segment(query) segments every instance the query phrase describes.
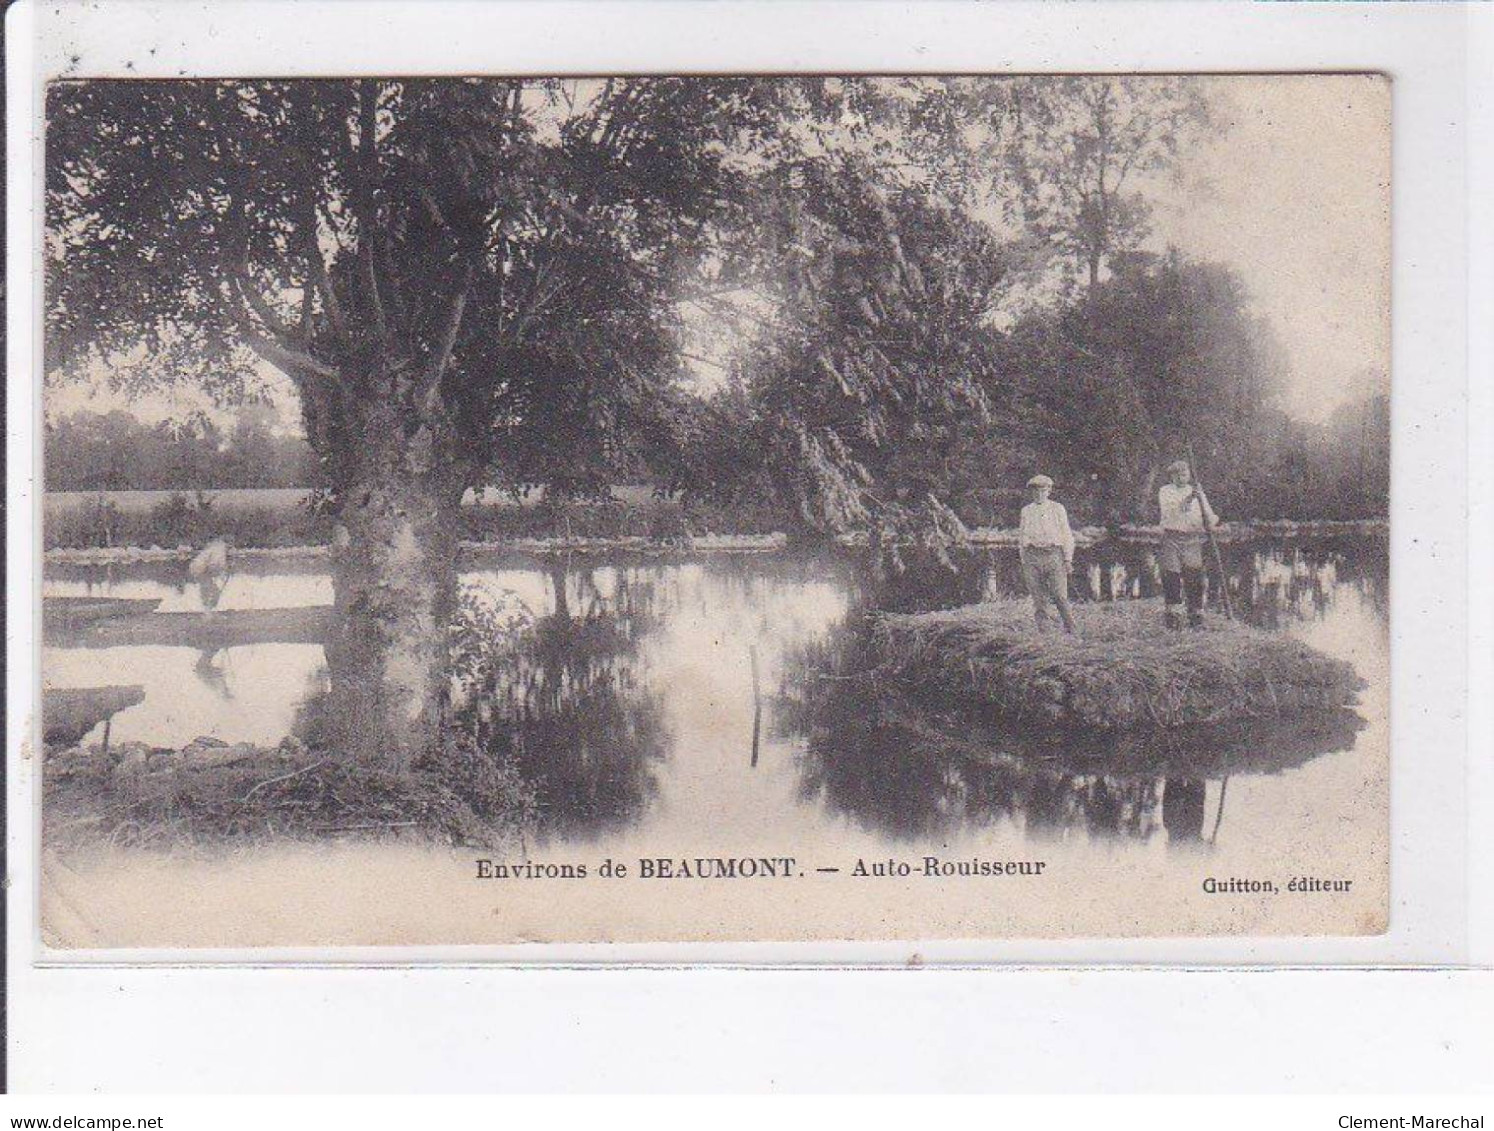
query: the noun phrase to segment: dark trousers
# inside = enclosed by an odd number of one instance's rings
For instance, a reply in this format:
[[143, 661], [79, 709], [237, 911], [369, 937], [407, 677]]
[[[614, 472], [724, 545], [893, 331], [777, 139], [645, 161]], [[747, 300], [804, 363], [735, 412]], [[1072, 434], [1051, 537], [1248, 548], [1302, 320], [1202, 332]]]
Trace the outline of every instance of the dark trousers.
[[1185, 567], [1180, 572], [1169, 571], [1162, 574], [1164, 598], [1169, 613], [1175, 613], [1183, 602], [1185, 593], [1189, 621], [1196, 623], [1201, 620], [1204, 596], [1204, 574], [1201, 569]]
[[1167, 532], [1163, 534], [1159, 555], [1165, 603], [1170, 620], [1179, 616], [1185, 595], [1189, 621], [1193, 624], [1201, 624], [1204, 595], [1203, 538], [1201, 534]]

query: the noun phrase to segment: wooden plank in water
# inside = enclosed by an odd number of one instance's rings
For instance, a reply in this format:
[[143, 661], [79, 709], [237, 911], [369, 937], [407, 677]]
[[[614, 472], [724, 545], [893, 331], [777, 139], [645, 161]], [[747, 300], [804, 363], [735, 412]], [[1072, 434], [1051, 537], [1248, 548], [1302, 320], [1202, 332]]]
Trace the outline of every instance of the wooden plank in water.
[[222, 610], [210, 612], [155, 613], [144, 617], [102, 620], [68, 630], [47, 628], [47, 643], [73, 647], [175, 646], [214, 651], [231, 646], [266, 643], [319, 644], [325, 641], [332, 611], [328, 606], [256, 610]]

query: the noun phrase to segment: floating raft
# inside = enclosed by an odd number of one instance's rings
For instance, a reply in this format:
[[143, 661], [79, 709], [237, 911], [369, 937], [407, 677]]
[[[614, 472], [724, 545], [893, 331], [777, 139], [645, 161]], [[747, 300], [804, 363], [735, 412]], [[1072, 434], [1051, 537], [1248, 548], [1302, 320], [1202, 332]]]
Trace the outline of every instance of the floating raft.
[[138, 685], [112, 685], [92, 688], [43, 688], [44, 743], [70, 745], [77, 743], [100, 723], [122, 710], [144, 701], [145, 687]]
[[1036, 631], [1029, 602], [1011, 600], [912, 615], [883, 614], [874, 620], [871, 636], [881, 671], [921, 696], [1009, 719], [1040, 720], [1055, 726], [1110, 730], [1142, 726], [1169, 728], [1282, 716], [1303, 710], [1331, 710], [1351, 707], [1364, 684], [1350, 664], [1327, 656], [1293, 638], [1210, 616], [1201, 630], [1166, 631], [1161, 601], [1131, 601], [1074, 605], [1080, 635]]
[[47, 626], [65, 630], [72, 629], [103, 620], [151, 614], [162, 602], [161, 598], [132, 599], [96, 597], [43, 597], [43, 616]]
[[46, 626], [48, 642], [75, 647], [163, 646], [190, 647], [207, 652], [247, 644], [270, 643], [318, 644], [327, 640], [332, 610], [327, 605], [296, 608], [159, 613], [138, 617], [115, 617], [82, 624], [59, 625], [48, 619]]

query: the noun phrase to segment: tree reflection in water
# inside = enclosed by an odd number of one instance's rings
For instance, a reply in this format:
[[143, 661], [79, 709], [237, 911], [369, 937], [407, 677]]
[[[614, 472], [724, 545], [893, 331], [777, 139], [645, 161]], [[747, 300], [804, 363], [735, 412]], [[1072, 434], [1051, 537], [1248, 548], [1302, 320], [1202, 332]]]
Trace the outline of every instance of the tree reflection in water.
[[[1279, 629], [1302, 620], [1321, 620], [1348, 586], [1383, 619], [1388, 619], [1388, 546], [1382, 538], [1350, 536], [1283, 543], [1278, 540], [1224, 542], [1221, 548], [1236, 614], [1259, 627]], [[1161, 591], [1155, 546], [1141, 541], [1115, 540], [1079, 550], [1070, 595], [1078, 601], [1153, 597]], [[989, 598], [1023, 594], [1024, 588], [1015, 554], [993, 554], [986, 566], [983, 593]], [[1205, 574], [1211, 591], [1217, 584], [1217, 575], [1211, 560]]]
[[1185, 777], [1168, 777], [1163, 782], [1161, 803], [1162, 821], [1171, 843], [1184, 844], [1203, 841], [1205, 835], [1207, 783], [1204, 779]]
[[[536, 836], [594, 837], [637, 820], [657, 792], [656, 769], [669, 747], [661, 702], [638, 678], [638, 645], [654, 626], [655, 586], [620, 568], [609, 594], [602, 593], [590, 569], [571, 571], [558, 564], [551, 571], [555, 613], [536, 618], [513, 593], [493, 586], [464, 587], [461, 614], [452, 634], [453, 703], [446, 727], [454, 751], [487, 764], [467, 777], [522, 783], [530, 829]], [[336, 748], [338, 721], [330, 715], [324, 670], [315, 677], [299, 714], [295, 732], [313, 747]]]
[[1388, 621], [1388, 547], [1382, 540], [1339, 541], [1318, 545], [1273, 546], [1252, 551], [1248, 569], [1241, 571], [1235, 584], [1236, 599], [1254, 624], [1275, 629], [1299, 620], [1322, 620], [1346, 587], [1351, 587], [1380, 618]]
[[459, 634], [455, 646], [459, 688], [451, 726], [474, 740], [475, 749], [496, 762], [509, 762], [535, 794], [535, 830], [540, 836], [594, 837], [637, 820], [657, 792], [656, 770], [669, 748], [660, 698], [645, 687], [638, 670], [638, 645], [654, 626], [655, 587], [620, 568], [610, 595], [603, 595], [590, 568], [571, 572], [557, 562], [550, 571], [555, 593], [554, 614], [538, 618], [500, 618], [497, 632]]
[[1228, 775], [1275, 773], [1352, 746], [1363, 721], [1350, 710], [1310, 712], [1291, 717], [1188, 730], [1040, 734], [1015, 729], [996, 720], [975, 721], [963, 713], [941, 713], [907, 699], [866, 671], [859, 634], [851, 628], [790, 658], [772, 718], [777, 734], [802, 737], [800, 792], [880, 835], [902, 840], [922, 840], [1004, 822], [1015, 823], [1034, 841], [1060, 841], [1078, 836], [1093, 839], [1148, 839], [1164, 831], [1171, 848], [1206, 846], [1222, 813], [1208, 807], [1209, 783], [1221, 802]]

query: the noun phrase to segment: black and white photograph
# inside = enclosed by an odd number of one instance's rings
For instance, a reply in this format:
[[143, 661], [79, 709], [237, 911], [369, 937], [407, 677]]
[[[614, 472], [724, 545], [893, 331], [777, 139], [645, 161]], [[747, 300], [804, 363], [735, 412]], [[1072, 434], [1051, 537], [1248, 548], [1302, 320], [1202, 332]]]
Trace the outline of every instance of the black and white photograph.
[[1374, 936], [1386, 931], [1390, 904], [1390, 87], [1383, 74], [891, 74], [64, 78], [45, 87], [40, 930], [52, 954], [143, 949], [945, 939]]

